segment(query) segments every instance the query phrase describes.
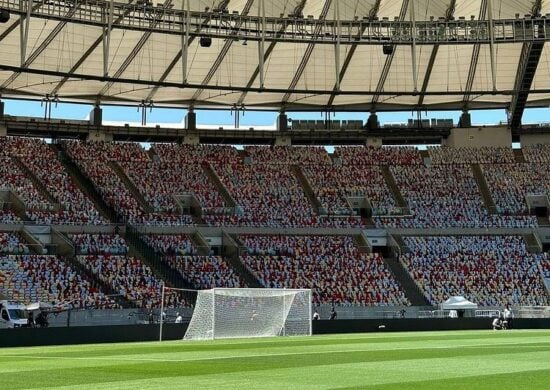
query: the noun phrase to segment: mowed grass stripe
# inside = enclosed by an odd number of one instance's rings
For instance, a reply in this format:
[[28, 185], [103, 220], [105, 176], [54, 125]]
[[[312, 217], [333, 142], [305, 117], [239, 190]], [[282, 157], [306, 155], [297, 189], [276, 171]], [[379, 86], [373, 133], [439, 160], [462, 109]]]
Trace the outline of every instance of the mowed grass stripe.
[[[297, 355], [277, 355], [280, 349], [271, 347], [265, 350], [266, 355], [273, 351], [274, 356], [240, 356], [232, 358], [203, 361], [165, 362], [132, 362], [116, 361], [117, 356], [123, 358], [120, 354], [120, 346], [112, 346], [116, 354], [110, 358], [106, 346], [99, 347], [107, 361], [94, 361], [91, 367], [79, 367], [81, 359], [74, 359], [72, 365], [70, 359], [51, 359], [52, 369], [36, 369], [43, 364], [29, 358], [25, 365], [18, 359], [11, 362], [8, 358], [2, 359], [2, 367], [7, 369], [20, 368], [16, 375], [4, 375], [3, 386], [16, 389], [29, 388], [57, 387], [65, 385], [80, 385], [94, 387], [102, 383], [119, 383], [158, 379], [161, 383], [164, 378], [179, 378], [183, 383], [200, 382], [200, 378], [213, 377], [225, 383], [222, 378], [228, 376], [237, 375], [243, 379], [254, 377], [269, 377], [277, 371], [290, 371], [307, 375], [312, 372], [331, 372], [343, 367], [358, 365], [362, 367], [372, 365], [391, 368], [400, 362], [443, 360], [446, 365], [457, 359], [467, 361], [482, 359], [486, 361], [493, 361], [503, 356], [509, 356], [512, 361], [523, 355], [527, 356], [527, 362], [531, 362], [528, 356], [533, 356], [533, 361], [543, 362], [542, 369], [550, 367], [550, 344], [542, 342], [550, 333], [538, 332], [536, 337], [530, 339], [535, 342], [526, 344], [525, 334], [520, 332], [496, 333], [487, 332], [476, 334], [479, 339], [492, 339], [496, 342], [512, 343], [517, 339], [518, 345], [474, 346], [463, 348], [456, 346], [457, 340], [448, 334], [449, 349], [441, 348], [429, 348], [435, 342], [416, 337], [416, 349], [394, 349], [374, 351], [370, 350], [355, 352], [337, 350], [341, 343], [330, 344], [334, 339], [327, 337], [312, 341], [324, 340], [324, 345], [330, 345], [336, 352], [320, 354], [314, 352]], [[381, 342], [372, 344], [372, 337], [351, 337], [362, 344], [355, 347], [380, 346]], [[32, 348], [33, 352], [54, 350], [57, 354], [65, 351], [71, 353], [72, 347], [58, 348]], [[149, 345], [140, 344], [135, 347], [153, 351], [165, 345], [153, 343]], [[179, 347], [183, 358], [190, 343], [179, 343]], [[288, 341], [290, 339], [280, 339], [257, 344], [268, 344]], [[217, 345], [225, 349], [230, 345], [242, 345], [237, 342]], [[395, 345], [395, 338], [389, 337], [388, 348]], [[308, 343], [297, 343], [295, 350], [305, 347]], [[86, 352], [81, 350], [80, 356], [85, 363]], [[206, 347], [210, 348], [217, 343], [202, 343]], [[411, 343], [410, 338], [402, 338], [407, 345]], [[384, 340], [384, 335], [378, 335], [377, 340]], [[420, 379], [425, 379], [426, 371], [424, 370]], [[192, 347], [200, 347], [201, 343], [194, 343]], [[530, 364], [523, 370], [534, 368]], [[160, 359], [163, 353], [155, 353]], [[342, 337], [337, 337], [335, 341], [341, 341]], [[132, 348], [131, 344], [123, 348]], [[442, 341], [439, 337], [436, 344]]]
[[[164, 388], [168, 387], [198, 389], [307, 389], [331, 389], [344, 387], [355, 388], [363, 388], [385, 384], [391, 387], [409, 388], [412, 383], [423, 382], [422, 388], [431, 388], [430, 381], [436, 382], [442, 379], [446, 385], [448, 379], [454, 380], [456, 388], [465, 388], [460, 385], [467, 377], [477, 377], [470, 382], [477, 384], [466, 388], [484, 388], [482, 376], [529, 372], [536, 375], [542, 372], [548, 372], [548, 365], [543, 356], [530, 356], [530, 354], [516, 354], [517, 359], [511, 360], [502, 355], [490, 356], [492, 360], [487, 360], [485, 356], [465, 357], [450, 359], [433, 358], [397, 361], [389, 365], [384, 362], [368, 362], [309, 367], [306, 371], [301, 367], [279, 368], [266, 371], [236, 372], [212, 374], [187, 377], [178, 376], [166, 377], [158, 377], [120, 382], [115, 381], [85, 385], [66, 386], [62, 388], [73, 389], [92, 388], [97, 390], [106, 389], [133, 389]], [[503, 388], [522, 388], [519, 383], [511, 382]], [[524, 387], [531, 382], [523, 382]]]
[[[88, 357], [99, 356], [129, 356], [133, 355], [150, 356], [154, 354], [164, 355], [168, 353], [186, 353], [199, 352], [203, 354], [209, 354], [215, 352], [231, 351], [231, 355], [235, 355], [239, 351], [243, 351], [243, 355], [248, 355], [255, 350], [266, 351], [264, 350], [283, 349], [288, 352], [293, 349], [310, 347], [316, 350], [328, 347], [333, 350], [333, 346], [353, 349], [358, 345], [367, 345], [375, 349], [384, 349], [393, 343], [399, 348], [403, 348], [407, 345], [416, 346], [420, 342], [425, 342], [433, 345], [437, 344], [445, 346], [462, 340], [467, 341], [472, 341], [485, 344], [493, 341], [497, 345], [499, 339], [511, 340], [510, 336], [514, 335], [512, 340], [522, 338], [543, 340], [550, 335], [550, 332], [510, 332], [512, 333], [484, 331], [483, 332], [459, 333], [446, 332], [425, 334], [421, 333], [413, 334], [409, 333], [403, 334], [371, 334], [358, 336], [354, 335], [344, 338], [340, 335], [336, 336], [320, 336], [305, 338], [287, 338], [247, 340], [219, 340], [204, 342], [185, 342], [181, 341], [158, 343], [134, 343], [107, 345], [106, 344], [70, 347], [35, 347], [22, 349], [18, 348], [0, 349], [0, 359], [5, 355], [13, 356], [18, 354], [24, 356], [32, 352], [32, 356], [47, 356], [74, 357], [84, 356]], [[373, 347], [379, 344], [378, 348]]]

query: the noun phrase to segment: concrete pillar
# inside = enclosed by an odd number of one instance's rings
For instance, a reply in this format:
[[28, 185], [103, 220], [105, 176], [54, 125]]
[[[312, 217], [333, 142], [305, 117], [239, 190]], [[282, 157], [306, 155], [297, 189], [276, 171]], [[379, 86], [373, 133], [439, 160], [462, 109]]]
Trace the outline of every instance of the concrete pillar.
[[102, 110], [99, 106], [95, 106], [90, 113], [90, 124], [93, 126], [100, 127], [102, 124]]
[[469, 112], [464, 110], [459, 120], [459, 124], [458, 127], [463, 128], [470, 128], [472, 127], [471, 122], [471, 116]]
[[196, 130], [196, 114], [193, 110], [189, 110], [189, 111], [185, 117], [185, 128], [188, 130]]
[[0, 137], [4, 137], [7, 136], [7, 127], [3, 125], [0, 124]]
[[378, 119], [376, 113], [371, 113], [367, 121], [367, 127], [366, 125], [367, 130], [376, 130], [379, 128]]
[[0, 119], [3, 119], [4, 117], [4, 113], [5, 103], [0, 101]]
[[288, 116], [284, 113], [280, 113], [278, 117], [277, 118], [277, 130], [280, 132], [286, 132], [288, 129], [289, 131], [288, 124]]

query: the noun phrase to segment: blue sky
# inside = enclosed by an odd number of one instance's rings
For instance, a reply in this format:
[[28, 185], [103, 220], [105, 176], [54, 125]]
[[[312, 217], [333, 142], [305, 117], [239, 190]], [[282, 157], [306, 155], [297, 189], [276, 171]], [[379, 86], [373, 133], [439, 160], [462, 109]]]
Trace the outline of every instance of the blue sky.
[[[5, 114], [39, 117], [44, 117], [44, 108], [40, 102], [5, 100]], [[141, 122], [141, 113], [135, 108], [127, 107], [105, 106], [103, 110], [103, 121]], [[52, 118], [73, 119], [86, 119], [92, 107], [87, 105], [71, 104], [60, 104], [52, 107]], [[246, 111], [240, 118], [241, 127], [256, 126], [269, 126], [274, 124], [278, 113], [272, 112], [260, 112]], [[181, 123], [186, 112], [185, 110], [153, 108], [152, 112], [148, 112], [148, 123]], [[234, 123], [234, 118], [229, 111], [197, 111], [197, 122], [202, 125], [230, 125]], [[472, 123], [477, 124], [495, 124], [506, 121], [506, 114], [504, 110], [490, 110], [486, 111], [472, 111]], [[550, 122], [550, 108], [525, 110], [523, 123], [531, 123]], [[416, 114], [409, 112], [401, 112], [399, 113], [382, 113], [378, 114], [381, 123], [391, 122], [396, 123], [407, 122], [408, 119], [416, 119]], [[452, 118], [456, 124], [461, 113], [455, 111], [451, 112], [443, 111], [441, 112], [433, 112], [423, 113], [423, 118], [434, 118], [447, 119]], [[322, 113], [287, 113], [290, 119], [323, 119]], [[335, 119], [367, 119], [368, 114], [358, 113], [337, 113]]]

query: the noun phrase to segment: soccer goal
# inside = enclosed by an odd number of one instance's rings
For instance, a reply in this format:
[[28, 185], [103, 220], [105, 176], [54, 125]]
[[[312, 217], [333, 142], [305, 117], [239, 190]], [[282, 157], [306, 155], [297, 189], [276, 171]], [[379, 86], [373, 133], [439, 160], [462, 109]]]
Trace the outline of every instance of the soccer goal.
[[236, 338], [250, 338], [282, 336], [302, 336], [311, 335], [312, 330], [311, 301], [311, 289], [262, 289], [240, 288], [215, 288], [213, 289], [199, 291], [192, 317], [183, 340], [206, 340]]

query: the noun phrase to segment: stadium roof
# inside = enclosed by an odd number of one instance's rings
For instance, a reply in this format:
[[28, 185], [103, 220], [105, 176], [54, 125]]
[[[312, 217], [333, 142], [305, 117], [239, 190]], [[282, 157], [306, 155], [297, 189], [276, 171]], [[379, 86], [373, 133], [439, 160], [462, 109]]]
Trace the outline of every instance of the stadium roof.
[[[60, 0], [0, 0], [0, 8], [9, 9], [11, 19], [0, 26], [0, 90], [3, 97], [57, 97], [63, 100], [109, 103], [128, 103], [153, 102], [157, 105], [232, 106], [322, 110], [329, 108], [345, 110], [377, 110], [505, 108], [522, 111], [525, 106], [544, 106], [550, 103], [550, 58], [545, 14], [550, 11], [550, 1], [524, 0], [192, 0], [123, 1]], [[211, 46], [203, 40], [211, 37]]]

